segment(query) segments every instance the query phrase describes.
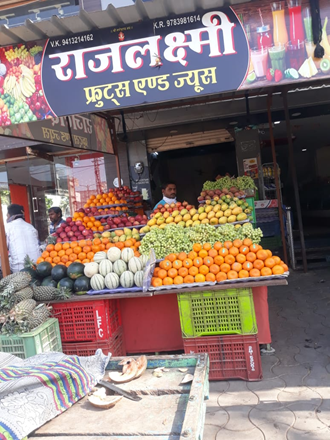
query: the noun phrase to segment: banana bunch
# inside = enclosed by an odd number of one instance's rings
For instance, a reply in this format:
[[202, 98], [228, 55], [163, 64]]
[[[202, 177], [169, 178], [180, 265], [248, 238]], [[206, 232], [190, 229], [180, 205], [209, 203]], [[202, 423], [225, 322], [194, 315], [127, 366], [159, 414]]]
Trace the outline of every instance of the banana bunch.
[[12, 94], [12, 90], [14, 89], [16, 82], [16, 77], [12, 75], [7, 75], [9, 76], [6, 76], [3, 87], [5, 92], [9, 94]]
[[24, 74], [24, 72], [20, 78], [20, 79], [19, 83], [22, 94], [27, 98], [31, 97], [35, 92], [36, 91], [34, 79], [27, 75]]
[[24, 98], [23, 96], [21, 87], [19, 83], [17, 82], [15, 82], [15, 84], [13, 88], [11, 93], [15, 100], [18, 101], [23, 100]]

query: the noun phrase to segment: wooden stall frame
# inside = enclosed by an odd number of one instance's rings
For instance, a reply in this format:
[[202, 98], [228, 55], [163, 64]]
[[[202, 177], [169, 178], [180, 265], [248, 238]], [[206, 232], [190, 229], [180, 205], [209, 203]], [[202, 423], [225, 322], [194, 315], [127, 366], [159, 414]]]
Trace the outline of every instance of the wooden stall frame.
[[[1, 265], [3, 276], [4, 277], [10, 274], [10, 269], [8, 252], [7, 245], [5, 230], [4, 225], [4, 221], [3, 216], [2, 209], [0, 209], [0, 247]], [[1, 196], [0, 198], [0, 207], [1, 205]]]

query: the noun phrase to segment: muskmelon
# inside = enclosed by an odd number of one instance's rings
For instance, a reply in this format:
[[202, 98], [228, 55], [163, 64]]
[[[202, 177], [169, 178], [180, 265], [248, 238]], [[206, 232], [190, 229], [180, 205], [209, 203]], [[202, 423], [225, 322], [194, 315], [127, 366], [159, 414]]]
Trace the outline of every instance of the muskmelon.
[[115, 273], [108, 273], [105, 278], [105, 286], [109, 289], [114, 289], [118, 288], [120, 281], [119, 276]]
[[127, 271], [127, 264], [122, 260], [117, 260], [113, 265], [113, 272], [117, 274], [120, 277], [123, 272]]
[[134, 257], [134, 253], [133, 249], [129, 248], [124, 248], [121, 252], [121, 259], [127, 263], [128, 263], [130, 259]]
[[94, 274], [96, 275], [93, 275], [90, 281], [91, 288], [94, 290], [103, 290], [105, 286], [104, 276], [103, 278], [103, 276], [99, 274]]
[[120, 277], [120, 283], [122, 287], [126, 288], [130, 288], [134, 286], [134, 277], [133, 273], [129, 271], [126, 271], [122, 273]]
[[88, 278], [92, 278], [91, 277], [99, 272], [99, 267], [98, 263], [94, 262], [89, 262], [91, 263], [86, 263], [85, 266], [84, 271], [84, 275], [88, 277]]
[[145, 268], [147, 263], [149, 259], [150, 258], [146, 255], [141, 255], [139, 258], [142, 264], [143, 268]]
[[115, 261], [119, 260], [121, 256], [121, 252], [119, 248], [115, 247], [111, 247], [107, 252], [107, 257], [110, 261], [114, 263]]
[[104, 260], [102, 260], [99, 264], [99, 273], [104, 277], [111, 272], [112, 272], [112, 266], [113, 266], [110, 260], [106, 259]]
[[129, 270], [134, 274], [139, 271], [141, 271], [143, 267], [142, 264], [141, 260], [137, 257], [133, 257], [133, 258], [129, 260], [128, 265]]
[[143, 281], [144, 273], [143, 271], [139, 271], [135, 273], [134, 278], [134, 282], [137, 287], [142, 287], [143, 285]]
[[98, 252], [96, 252], [93, 258], [94, 262], [98, 263], [105, 259], [107, 259], [107, 255], [106, 252], [100, 251]]

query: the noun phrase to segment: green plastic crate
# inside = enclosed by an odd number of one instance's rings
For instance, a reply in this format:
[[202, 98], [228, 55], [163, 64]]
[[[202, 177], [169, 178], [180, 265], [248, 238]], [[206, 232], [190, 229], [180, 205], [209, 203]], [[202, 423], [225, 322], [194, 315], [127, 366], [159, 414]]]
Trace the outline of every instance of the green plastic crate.
[[247, 196], [246, 201], [252, 210], [251, 217], [252, 215], [252, 223], [255, 224], [256, 224], [256, 218], [255, 205], [255, 201], [254, 197], [248, 197]]
[[50, 318], [44, 323], [29, 333], [25, 333], [20, 335], [8, 336], [0, 335], [0, 351], [8, 353], [23, 359], [33, 356], [40, 353], [55, 351], [58, 352], [62, 352], [62, 347], [58, 320], [55, 318]]
[[282, 245], [282, 243], [281, 236], [275, 236], [271, 237], [263, 237], [261, 240], [260, 244], [264, 249], [275, 250], [279, 249]]
[[234, 289], [204, 292], [183, 293], [177, 295], [178, 301], [182, 334], [183, 338], [197, 337], [211, 335], [240, 334], [254, 334], [258, 333], [252, 293], [252, 289], [248, 288], [246, 289]]

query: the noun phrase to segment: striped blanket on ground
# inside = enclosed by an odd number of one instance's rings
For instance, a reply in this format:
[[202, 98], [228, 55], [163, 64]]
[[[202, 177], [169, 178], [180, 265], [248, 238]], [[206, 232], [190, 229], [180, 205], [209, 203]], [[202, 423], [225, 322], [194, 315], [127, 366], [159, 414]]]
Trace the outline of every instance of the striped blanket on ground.
[[61, 353], [45, 353], [23, 360], [7, 354], [0, 352], [0, 440], [21, 440], [48, 421], [65, 411], [89, 392], [103, 376], [110, 356], [104, 356], [101, 350], [97, 350], [95, 356], [86, 357], [68, 356]]

